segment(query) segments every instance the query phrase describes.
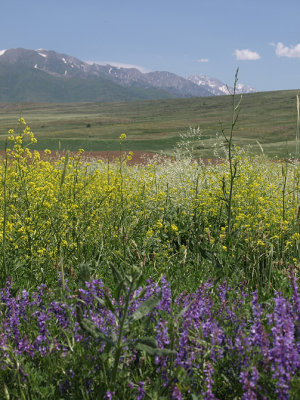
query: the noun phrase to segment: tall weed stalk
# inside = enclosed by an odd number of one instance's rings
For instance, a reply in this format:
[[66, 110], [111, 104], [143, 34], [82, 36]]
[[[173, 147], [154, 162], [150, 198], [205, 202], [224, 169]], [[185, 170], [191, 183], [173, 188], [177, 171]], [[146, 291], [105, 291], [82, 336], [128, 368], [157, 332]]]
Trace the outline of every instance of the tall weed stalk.
[[222, 186], [223, 198], [226, 204], [227, 210], [227, 223], [228, 235], [229, 239], [232, 229], [232, 204], [234, 187], [234, 183], [237, 175], [238, 161], [235, 156], [234, 151], [233, 135], [234, 131], [239, 115], [240, 110], [240, 106], [242, 99], [241, 95], [238, 102], [236, 96], [236, 91], [238, 79], [238, 75], [239, 69], [237, 69], [235, 74], [234, 87], [232, 98], [232, 117], [229, 137], [227, 137], [223, 128], [222, 129], [222, 133], [225, 140], [227, 144], [228, 150], [229, 174], [230, 172], [229, 183], [229, 191], [227, 190], [227, 186], [225, 176], [223, 176]]
[[4, 285], [6, 281], [7, 277], [7, 273], [6, 254], [6, 236], [7, 214], [7, 173], [8, 165], [7, 144], [7, 140], [5, 143], [5, 158], [4, 162], [3, 183], [3, 203], [4, 201], [3, 208], [4, 208], [3, 213], [3, 219], [2, 240], [2, 263], [3, 261], [2, 269], [3, 267], [2, 274], [2, 278], [1, 283]]

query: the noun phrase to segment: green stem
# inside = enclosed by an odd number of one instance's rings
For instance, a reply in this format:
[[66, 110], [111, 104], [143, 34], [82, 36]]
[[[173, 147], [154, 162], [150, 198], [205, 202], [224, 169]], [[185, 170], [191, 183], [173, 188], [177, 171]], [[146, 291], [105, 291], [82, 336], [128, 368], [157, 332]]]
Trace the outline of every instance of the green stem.
[[232, 118], [230, 134], [228, 141], [228, 153], [230, 172], [230, 184], [228, 200], [227, 204], [228, 208], [228, 215], [227, 222], [228, 228], [228, 232], [229, 236], [231, 232], [232, 218], [232, 203], [234, 183], [237, 171], [237, 162], [233, 158], [233, 132], [238, 118], [241, 100], [242, 96], [236, 106], [236, 89], [238, 78], [238, 73], [239, 69], [238, 68], [235, 75], [234, 88], [233, 97], [232, 114]]
[[65, 294], [66, 285], [65, 284], [65, 274], [64, 270], [63, 259], [62, 248], [60, 248], [59, 262], [60, 266], [61, 277], [62, 287], [63, 294]]
[[7, 151], [7, 140], [5, 143], [5, 155], [4, 172], [3, 187], [4, 207], [3, 227], [2, 232], [3, 237], [2, 238], [2, 250], [3, 254], [2, 255], [3, 267], [2, 278], [3, 278], [2, 282], [4, 285], [7, 278], [6, 252], [5, 248], [6, 246], [6, 235], [7, 215], [7, 187], [6, 189], [7, 177], [8, 162]]
[[131, 282], [128, 291], [126, 298], [125, 305], [123, 309], [123, 313], [120, 325], [118, 339], [116, 347], [116, 350], [114, 362], [112, 373], [111, 386], [114, 388], [117, 375], [117, 372], [122, 350], [122, 341], [124, 326], [124, 324], [126, 320], [128, 312], [129, 304], [133, 286], [133, 282]]

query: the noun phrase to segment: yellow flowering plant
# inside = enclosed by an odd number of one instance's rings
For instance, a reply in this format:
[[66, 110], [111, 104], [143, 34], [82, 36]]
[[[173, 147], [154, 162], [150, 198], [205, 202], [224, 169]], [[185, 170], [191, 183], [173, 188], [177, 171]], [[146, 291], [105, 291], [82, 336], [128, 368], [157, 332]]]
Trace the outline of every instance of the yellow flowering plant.
[[[299, 179], [298, 166], [288, 165], [285, 169], [283, 181], [281, 164], [239, 152], [238, 173], [235, 177], [231, 201], [230, 232], [228, 226], [228, 211], [223, 200], [224, 186], [229, 188], [231, 176], [228, 169], [228, 161], [205, 165], [185, 159], [150, 163], [146, 165], [132, 166], [127, 165], [127, 156], [114, 163], [83, 162], [81, 149], [74, 155], [67, 154], [58, 159], [45, 158], [37, 151], [29, 149], [28, 145], [34, 144], [35, 138], [29, 127], [22, 122], [18, 132], [9, 131], [9, 140], [11, 144], [1, 165], [2, 185], [0, 191], [1, 206], [0, 210], [1, 256], [3, 267], [3, 279], [9, 275], [30, 282], [54, 281], [62, 263], [66, 275], [76, 279], [79, 264], [88, 263], [96, 274], [106, 274], [106, 259], [126, 265], [138, 262], [136, 248], [143, 260], [143, 269], [154, 276], [165, 274], [174, 279], [182, 279], [182, 274], [193, 287], [200, 280], [213, 276], [230, 275], [246, 279], [255, 286], [258, 280], [262, 286], [274, 287], [285, 274], [283, 266], [291, 262], [296, 266], [299, 261], [299, 224], [298, 203]], [[45, 157], [51, 153], [45, 149]]]

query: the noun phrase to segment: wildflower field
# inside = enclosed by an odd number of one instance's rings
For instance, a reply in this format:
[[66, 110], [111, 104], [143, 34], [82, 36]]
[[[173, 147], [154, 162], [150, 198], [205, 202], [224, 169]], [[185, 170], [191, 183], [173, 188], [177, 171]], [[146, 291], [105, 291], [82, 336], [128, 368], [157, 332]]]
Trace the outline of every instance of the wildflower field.
[[[82, 160], [82, 152], [53, 159], [50, 150], [34, 151], [35, 137], [22, 117], [17, 132], [10, 131], [5, 157], [1, 160], [0, 245], [1, 283], [0, 300], [0, 399], [300, 399], [300, 300], [297, 282], [300, 264], [299, 189], [300, 168], [297, 159], [272, 162], [263, 156], [254, 156], [233, 145], [231, 132], [224, 157], [208, 164], [184, 155], [161, 161], [154, 159], [143, 165], [128, 165], [131, 155], [122, 156], [114, 163]], [[120, 134], [121, 147], [127, 135]]]

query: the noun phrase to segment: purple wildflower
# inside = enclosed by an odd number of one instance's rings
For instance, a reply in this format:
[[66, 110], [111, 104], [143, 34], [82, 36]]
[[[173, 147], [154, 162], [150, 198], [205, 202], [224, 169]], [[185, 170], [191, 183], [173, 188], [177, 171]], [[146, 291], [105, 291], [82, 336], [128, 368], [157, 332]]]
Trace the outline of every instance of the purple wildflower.
[[249, 371], [245, 371], [241, 372], [240, 376], [240, 380], [243, 385], [243, 389], [244, 391], [243, 395], [241, 399], [244, 400], [257, 400], [256, 392], [259, 375], [258, 371], [256, 367], [253, 367], [251, 371], [252, 373], [253, 374], [249, 374]]
[[172, 399], [177, 400], [181, 400], [183, 399], [182, 396], [181, 392], [178, 386], [179, 385], [175, 385], [172, 392]]
[[268, 362], [268, 354], [269, 342], [266, 331], [261, 321], [263, 315], [261, 306], [258, 302], [258, 294], [256, 290], [253, 294], [252, 306], [253, 322], [250, 329], [250, 343], [252, 347], [257, 346], [259, 347], [263, 356], [265, 368]]
[[112, 400], [115, 393], [116, 392], [112, 392], [108, 390], [108, 392], [107, 390], [104, 398], [104, 399], [108, 400]]
[[137, 400], [142, 400], [145, 396], [146, 393], [144, 389], [145, 382], [144, 381], [140, 381], [142, 382], [139, 382], [138, 387], [139, 385], [138, 389], [138, 393]]
[[213, 393], [212, 389], [214, 381], [213, 380], [213, 375], [214, 371], [212, 366], [211, 363], [207, 363], [205, 368], [204, 371], [206, 378], [205, 382], [206, 386], [206, 388], [203, 392], [202, 390], [202, 395], [204, 400], [217, 400], [216, 396]]
[[300, 366], [300, 356], [295, 344], [295, 329], [294, 318], [291, 305], [286, 300], [277, 294], [275, 300], [275, 305], [273, 313], [269, 317], [270, 325], [274, 325], [271, 329], [273, 345], [269, 352], [269, 356], [272, 362], [271, 371], [272, 369], [272, 375], [276, 382], [276, 390], [279, 400], [284, 400], [288, 398], [288, 394], [290, 387], [290, 380]]

